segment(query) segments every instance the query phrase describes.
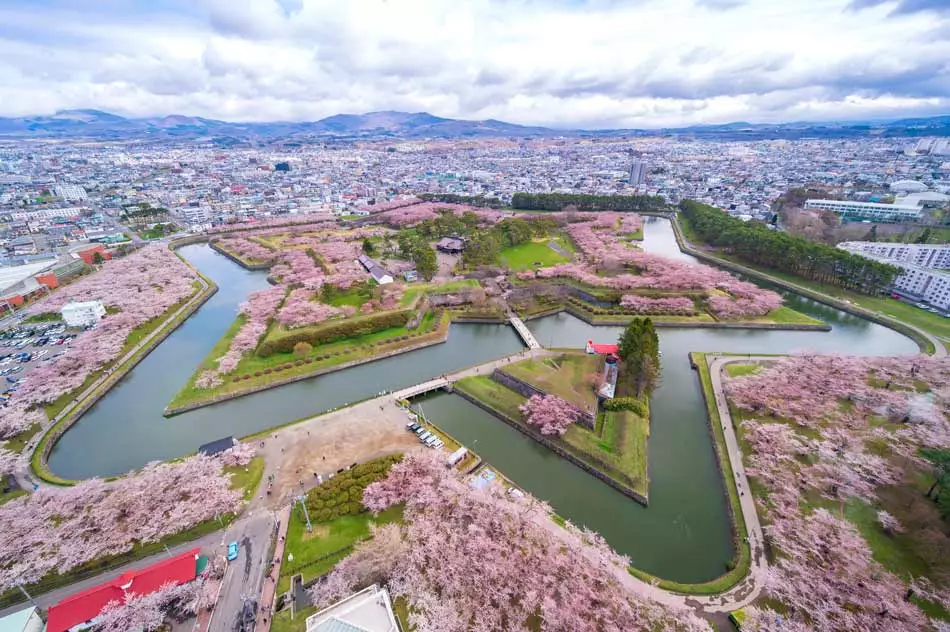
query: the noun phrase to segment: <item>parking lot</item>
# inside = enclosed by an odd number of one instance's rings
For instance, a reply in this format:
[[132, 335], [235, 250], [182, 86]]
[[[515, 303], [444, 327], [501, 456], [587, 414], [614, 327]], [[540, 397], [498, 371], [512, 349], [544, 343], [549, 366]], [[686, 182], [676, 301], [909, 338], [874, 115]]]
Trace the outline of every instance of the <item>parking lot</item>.
[[21, 385], [29, 379], [29, 375], [34, 368], [49, 362], [67, 352], [70, 343], [77, 333], [67, 330], [64, 323], [55, 322], [19, 325], [0, 332], [0, 388], [0, 402], [6, 402]]

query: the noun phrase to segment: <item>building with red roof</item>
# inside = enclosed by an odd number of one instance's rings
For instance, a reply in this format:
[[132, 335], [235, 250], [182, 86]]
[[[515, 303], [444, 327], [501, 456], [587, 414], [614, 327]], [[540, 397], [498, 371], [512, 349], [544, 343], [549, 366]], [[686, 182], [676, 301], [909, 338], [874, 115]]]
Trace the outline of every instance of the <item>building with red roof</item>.
[[177, 556], [163, 560], [151, 566], [141, 569], [129, 571], [111, 580], [67, 597], [48, 609], [47, 632], [65, 632], [78, 625], [94, 620], [110, 602], [116, 601], [121, 603], [127, 595], [136, 595], [143, 596], [155, 592], [167, 583], [180, 584], [189, 582], [196, 579], [199, 548], [195, 548]]
[[586, 351], [588, 354], [611, 355], [617, 355], [618, 344], [594, 344], [591, 339], [587, 341]]

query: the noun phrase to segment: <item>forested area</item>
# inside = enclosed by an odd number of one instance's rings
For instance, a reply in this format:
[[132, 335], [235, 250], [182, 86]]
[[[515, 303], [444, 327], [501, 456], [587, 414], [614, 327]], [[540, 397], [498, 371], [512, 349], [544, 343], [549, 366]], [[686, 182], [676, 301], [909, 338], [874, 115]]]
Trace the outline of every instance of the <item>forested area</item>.
[[793, 274], [808, 279], [871, 295], [881, 294], [901, 272], [900, 268], [846, 252], [834, 247], [769, 229], [766, 225], [758, 222], [744, 222], [708, 205], [685, 199], [679, 206], [681, 214], [696, 235], [709, 244], [723, 249], [749, 263]]
[[497, 197], [487, 197], [479, 195], [474, 196], [462, 195], [447, 193], [424, 193], [416, 196], [420, 199], [427, 202], [437, 202], [468, 205], [473, 207], [499, 209], [504, 206], [503, 202]]
[[512, 197], [512, 207], [521, 210], [563, 211], [568, 207], [574, 207], [580, 211], [618, 211], [622, 212], [637, 211], [650, 211], [659, 212], [667, 210], [667, 203], [662, 197], [641, 195], [600, 195], [578, 194], [544, 193], [537, 194], [525, 193], [515, 193]]

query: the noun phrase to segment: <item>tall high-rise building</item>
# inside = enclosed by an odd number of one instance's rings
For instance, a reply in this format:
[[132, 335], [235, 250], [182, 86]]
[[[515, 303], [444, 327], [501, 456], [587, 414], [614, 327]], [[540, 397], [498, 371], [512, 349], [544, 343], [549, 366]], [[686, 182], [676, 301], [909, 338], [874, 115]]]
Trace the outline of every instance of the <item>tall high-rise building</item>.
[[639, 160], [632, 160], [629, 169], [629, 184], [632, 186], [637, 186], [644, 183], [646, 178], [646, 163]]

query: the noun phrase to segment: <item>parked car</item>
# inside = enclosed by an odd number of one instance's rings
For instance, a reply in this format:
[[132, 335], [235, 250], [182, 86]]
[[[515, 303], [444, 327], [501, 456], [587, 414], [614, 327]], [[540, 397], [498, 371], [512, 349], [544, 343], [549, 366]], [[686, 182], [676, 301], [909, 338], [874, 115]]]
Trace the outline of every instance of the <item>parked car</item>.
[[227, 551], [227, 561], [234, 561], [238, 557], [239, 547], [237, 541], [233, 541], [228, 544]]

